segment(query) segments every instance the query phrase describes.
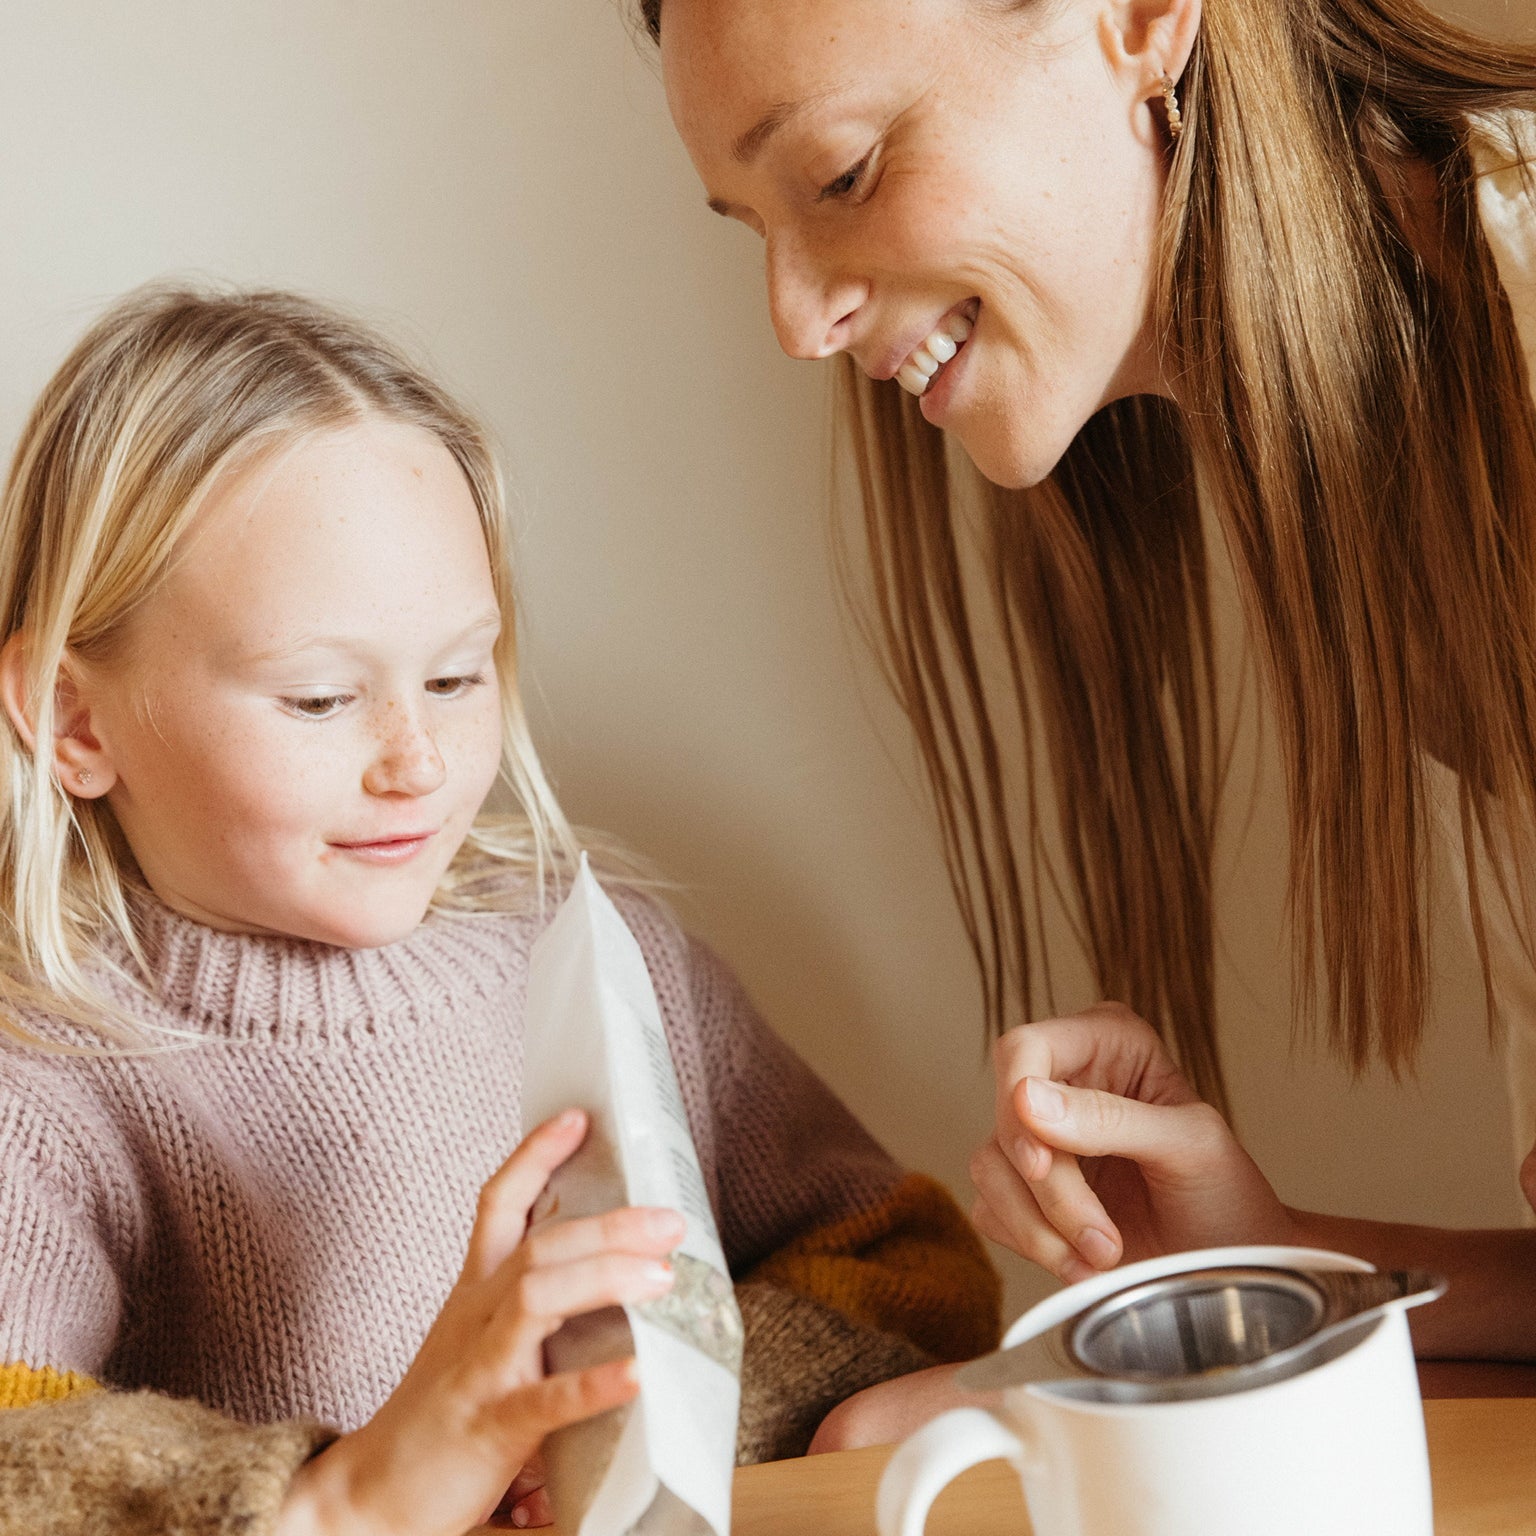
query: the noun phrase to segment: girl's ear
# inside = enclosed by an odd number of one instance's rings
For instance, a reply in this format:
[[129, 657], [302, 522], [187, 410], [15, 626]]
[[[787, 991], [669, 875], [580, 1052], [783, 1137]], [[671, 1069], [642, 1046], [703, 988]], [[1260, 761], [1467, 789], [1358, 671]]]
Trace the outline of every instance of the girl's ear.
[[1161, 98], [1161, 83], [1164, 77], [1176, 83], [1184, 72], [1198, 34], [1201, 17], [1201, 0], [1109, 0], [1100, 15], [1100, 42], [1115, 73], [1128, 80], [1139, 99]]
[[[67, 662], [60, 671], [55, 691], [53, 733], [53, 770], [62, 788], [79, 799], [96, 799], [106, 794], [116, 783], [117, 773], [106, 751], [92, 730], [89, 707]], [[36, 748], [36, 731], [32, 716], [24, 633], [16, 632], [0, 649], [0, 700], [15, 729], [30, 751]]]

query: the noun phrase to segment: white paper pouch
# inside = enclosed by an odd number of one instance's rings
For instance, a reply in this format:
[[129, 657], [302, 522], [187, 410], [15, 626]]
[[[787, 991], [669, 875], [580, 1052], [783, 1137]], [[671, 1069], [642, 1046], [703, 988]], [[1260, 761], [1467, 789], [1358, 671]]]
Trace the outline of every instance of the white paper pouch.
[[549, 1436], [544, 1449], [549, 1493], [561, 1532], [576, 1536], [728, 1536], [742, 1345], [741, 1320], [695, 1151], [658, 1003], [639, 944], [583, 859], [572, 890], [531, 951], [526, 1008], [524, 1124], [530, 1127], [572, 1105], [586, 1110], [591, 1125], [583, 1145], [556, 1174], [534, 1214], [534, 1225], [598, 1214], [624, 1205], [663, 1206], [682, 1213], [687, 1231], [672, 1258], [675, 1286], [658, 1300], [572, 1319], [545, 1346], [550, 1371], [578, 1369], [633, 1352], [641, 1385], [633, 1403]]

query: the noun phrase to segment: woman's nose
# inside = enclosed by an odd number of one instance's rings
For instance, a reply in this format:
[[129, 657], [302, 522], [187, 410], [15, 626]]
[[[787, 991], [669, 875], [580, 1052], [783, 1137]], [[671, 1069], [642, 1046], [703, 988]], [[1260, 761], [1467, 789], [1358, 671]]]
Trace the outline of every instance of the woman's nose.
[[772, 321], [781, 349], [792, 358], [815, 359], [829, 357], [850, 344], [853, 317], [868, 296], [868, 283], [839, 273], [806, 250], [802, 244], [789, 238], [770, 236], [767, 248], [767, 284]]
[[432, 732], [406, 709], [397, 705], [387, 705], [379, 729], [379, 746], [364, 774], [364, 790], [370, 794], [424, 796], [441, 787], [446, 777], [445, 765]]

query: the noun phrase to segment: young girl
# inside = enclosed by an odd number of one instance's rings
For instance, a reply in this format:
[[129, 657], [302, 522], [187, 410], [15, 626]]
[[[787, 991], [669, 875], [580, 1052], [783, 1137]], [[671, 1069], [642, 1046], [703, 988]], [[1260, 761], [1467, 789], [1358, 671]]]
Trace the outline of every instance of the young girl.
[[[528, 949], [577, 846], [541, 774], [519, 702], [503, 496], [483, 431], [434, 383], [365, 329], [293, 296], [157, 290], [128, 299], [94, 327], [51, 382], [25, 428], [0, 515], [0, 695], [10, 724], [0, 745], [0, 989], [0, 1406], [0, 1531], [457, 1533], [501, 1509], [520, 1525], [547, 1519], [534, 1458], [546, 1432], [624, 1401], [636, 1390], [627, 1363], [546, 1378], [540, 1344], [569, 1315], [659, 1294], [682, 1222], [669, 1211], [625, 1210], [523, 1236], [530, 1205], [585, 1131], [575, 1112], [520, 1135], [520, 1012]], [[747, 1329], [740, 1457], [797, 1453], [831, 1406], [869, 1383], [993, 1343], [998, 1287], [974, 1236], [935, 1184], [902, 1174], [753, 1012], [730, 975], [649, 899], [620, 893], [654, 979]], [[520, 808], [515, 818], [481, 815], [499, 779]]]

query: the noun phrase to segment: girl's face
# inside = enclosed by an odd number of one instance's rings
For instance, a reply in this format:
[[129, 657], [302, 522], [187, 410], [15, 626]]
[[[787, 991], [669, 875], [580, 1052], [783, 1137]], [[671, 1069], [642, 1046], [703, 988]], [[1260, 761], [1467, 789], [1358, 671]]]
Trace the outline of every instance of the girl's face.
[[85, 791], [104, 790], [146, 880], [167, 906], [218, 929], [279, 933], [337, 945], [372, 948], [413, 930], [496, 778], [501, 752], [500, 704], [492, 648], [502, 624], [482, 529], [467, 482], [445, 446], [423, 429], [369, 419], [261, 457], [218, 482], [171, 577], [132, 618], [119, 661], [84, 672], [81, 701], [100, 756]]
[[1155, 0], [1142, 8], [1100, 0], [1010, 5], [991, 0], [664, 0], [660, 51], [670, 109], [714, 208], [754, 229], [765, 241], [769, 304], [780, 345], [794, 358], [821, 358], [845, 350], [874, 378], [898, 377], [921, 348], [913, 383], [954, 348], [925, 344], [936, 332], [962, 344], [929, 382], [920, 402], [926, 419], [957, 434], [982, 472], [996, 483], [1024, 487], [1046, 476], [1090, 414], [1116, 397], [1162, 388], [1148, 332], [1149, 299], [1166, 142], [1156, 78], [1183, 63], [1158, 52], [1192, 27], [1187, 0]]

